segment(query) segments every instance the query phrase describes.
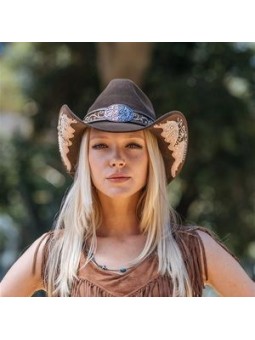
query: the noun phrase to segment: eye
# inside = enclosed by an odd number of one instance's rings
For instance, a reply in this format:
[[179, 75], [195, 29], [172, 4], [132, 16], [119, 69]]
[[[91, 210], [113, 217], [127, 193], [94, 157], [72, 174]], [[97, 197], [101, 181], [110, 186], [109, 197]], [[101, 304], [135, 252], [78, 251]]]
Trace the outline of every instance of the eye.
[[127, 148], [136, 149], [141, 149], [142, 147], [140, 144], [136, 143], [129, 143], [127, 146]]
[[107, 145], [103, 143], [99, 143], [99, 144], [92, 145], [92, 148], [95, 149], [103, 149], [109, 147]]

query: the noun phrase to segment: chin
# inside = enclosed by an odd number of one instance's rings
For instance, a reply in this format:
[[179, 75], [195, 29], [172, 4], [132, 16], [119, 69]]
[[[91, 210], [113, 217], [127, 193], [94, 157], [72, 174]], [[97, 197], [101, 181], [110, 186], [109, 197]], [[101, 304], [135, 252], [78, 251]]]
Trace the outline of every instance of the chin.
[[134, 198], [141, 195], [141, 189], [140, 189], [136, 191], [124, 190], [107, 190], [103, 192], [101, 190], [101, 192], [103, 195], [112, 199], [121, 199]]

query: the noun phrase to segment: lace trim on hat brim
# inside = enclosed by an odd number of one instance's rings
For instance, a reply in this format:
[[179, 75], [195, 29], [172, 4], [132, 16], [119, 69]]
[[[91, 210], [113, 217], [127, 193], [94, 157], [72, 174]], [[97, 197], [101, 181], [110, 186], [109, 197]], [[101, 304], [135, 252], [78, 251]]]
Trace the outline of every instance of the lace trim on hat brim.
[[71, 118], [66, 114], [62, 113], [60, 116], [59, 120], [58, 129], [58, 138], [59, 150], [64, 164], [69, 172], [72, 170], [72, 165], [67, 155], [69, 153], [69, 149], [72, 144], [71, 140], [74, 136], [75, 129], [70, 125], [79, 123], [78, 122], [78, 121], [72, 118]]
[[[188, 134], [186, 125], [181, 117], [177, 117], [177, 120], [170, 119], [161, 123], [155, 124], [152, 128], [158, 129], [162, 129], [161, 135], [164, 139], [164, 140], [168, 145], [168, 149], [172, 152], [172, 156], [174, 160], [170, 170], [171, 174], [173, 178], [178, 174], [178, 170], [184, 161], [186, 156], [187, 151], [188, 139]], [[74, 138], [75, 129], [71, 125], [83, 122], [81, 123], [90, 123], [87, 121], [78, 121], [74, 118], [72, 118], [67, 114], [62, 112], [59, 119], [58, 130], [58, 134], [59, 148], [62, 159], [68, 171], [71, 172], [73, 166], [68, 158], [68, 154], [70, 150], [70, 146], [72, 145], [72, 138]], [[94, 118], [91, 116], [91, 122], [108, 122], [104, 119], [99, 119], [102, 113], [98, 112]], [[144, 116], [138, 114], [136, 122], [139, 121], [141, 125], [147, 123], [147, 121], [144, 121]], [[133, 121], [129, 122], [133, 124]], [[150, 120], [150, 125], [152, 122]]]
[[174, 178], [177, 174], [179, 168], [184, 161], [186, 156], [187, 150], [188, 138], [188, 134], [187, 129], [183, 121], [183, 119], [178, 117], [177, 120], [169, 120], [165, 122], [154, 125], [154, 128], [158, 129], [162, 129], [161, 135], [166, 143], [168, 143], [168, 148], [172, 153], [172, 157], [175, 159], [171, 167], [171, 176]]

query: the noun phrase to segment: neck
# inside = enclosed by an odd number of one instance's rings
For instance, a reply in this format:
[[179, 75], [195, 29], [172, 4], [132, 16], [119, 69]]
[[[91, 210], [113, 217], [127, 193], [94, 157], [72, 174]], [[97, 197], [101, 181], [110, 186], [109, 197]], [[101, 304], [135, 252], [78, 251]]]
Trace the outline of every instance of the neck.
[[108, 198], [106, 199], [100, 199], [102, 208], [102, 224], [98, 231], [98, 236], [107, 237], [122, 237], [140, 234], [139, 221], [136, 215], [136, 210], [138, 199], [133, 197], [132, 199], [120, 199], [120, 200]]

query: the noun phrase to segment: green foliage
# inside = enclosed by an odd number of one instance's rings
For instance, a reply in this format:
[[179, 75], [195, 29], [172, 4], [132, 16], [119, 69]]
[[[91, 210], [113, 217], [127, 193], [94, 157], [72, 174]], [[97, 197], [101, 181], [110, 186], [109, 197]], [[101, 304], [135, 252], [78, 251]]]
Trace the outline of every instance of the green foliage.
[[238, 255], [248, 255], [248, 245], [255, 241], [255, 159], [254, 155], [255, 143], [255, 68], [254, 45], [218, 43], [175, 43], [171, 44], [161, 43], [155, 46], [153, 65], [147, 76], [146, 88], [156, 107], [159, 115], [172, 110], [180, 110], [186, 115], [189, 125], [190, 140], [187, 162], [180, 177], [182, 188], [182, 194], [176, 209], [189, 221], [207, 226], [215, 230]]
[[[58, 211], [63, 196], [66, 190], [71, 184], [71, 178], [66, 175], [58, 154], [57, 135], [56, 131], [58, 115], [61, 105], [66, 103], [76, 112], [80, 112], [81, 117], [85, 115], [85, 110], [91, 102], [91, 98], [95, 98], [99, 90], [95, 61], [95, 44], [57, 43], [50, 44], [40, 43], [13, 43], [5, 47], [5, 52], [1, 60], [1, 69], [6, 70], [5, 74], [10, 75], [1, 85], [1, 108], [2, 114], [9, 114], [16, 123], [16, 129], [6, 134], [2, 127], [1, 134], [1, 159], [0, 174], [1, 178], [0, 199], [0, 213], [7, 213], [20, 228], [21, 241], [20, 248], [22, 249], [44, 232], [51, 228], [54, 218]], [[14, 95], [10, 106], [8, 88]], [[21, 126], [27, 119], [31, 125], [21, 129]], [[17, 95], [17, 87], [20, 87]]]
[[[255, 239], [255, 181], [254, 177], [255, 169], [254, 155], [255, 143], [255, 99], [255, 68], [254, 45], [227, 43], [155, 43], [151, 66], [146, 75], [143, 88], [152, 100], [158, 116], [175, 109], [182, 111], [188, 119], [190, 139], [187, 162], [180, 176], [169, 187], [170, 195], [175, 193], [174, 204], [181, 216], [192, 223], [198, 223], [213, 229], [224, 239], [229, 247], [239, 256], [255, 256], [248, 252]], [[57, 148], [57, 134], [56, 130], [59, 108], [66, 102], [78, 116], [83, 117], [100, 90], [100, 85], [96, 62], [96, 43], [14, 43], [6, 46], [0, 60], [1, 64], [1, 71], [5, 76], [1, 85], [1, 111], [6, 112], [17, 121], [26, 119], [28, 123], [25, 134], [18, 123], [18, 129], [6, 136], [1, 128], [0, 203], [0, 214], [9, 214], [19, 229], [22, 249], [38, 236], [50, 228], [57, 213], [64, 193], [71, 184], [71, 178], [65, 174]], [[1, 249], [3, 249], [4, 237], [1, 237]]]

